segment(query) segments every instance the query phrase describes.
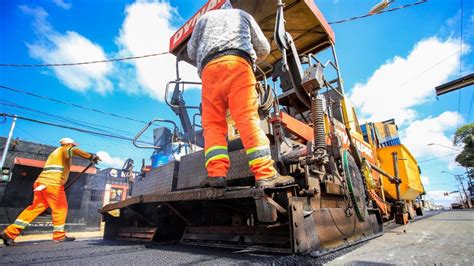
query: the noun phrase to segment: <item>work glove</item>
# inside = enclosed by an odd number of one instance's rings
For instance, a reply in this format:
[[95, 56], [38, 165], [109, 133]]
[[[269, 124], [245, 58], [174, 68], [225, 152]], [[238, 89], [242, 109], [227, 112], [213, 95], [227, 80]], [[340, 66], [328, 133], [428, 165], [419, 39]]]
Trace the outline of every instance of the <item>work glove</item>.
[[96, 164], [100, 161], [101, 161], [99, 156], [95, 155], [93, 155], [90, 157], [90, 161], [95, 164]]

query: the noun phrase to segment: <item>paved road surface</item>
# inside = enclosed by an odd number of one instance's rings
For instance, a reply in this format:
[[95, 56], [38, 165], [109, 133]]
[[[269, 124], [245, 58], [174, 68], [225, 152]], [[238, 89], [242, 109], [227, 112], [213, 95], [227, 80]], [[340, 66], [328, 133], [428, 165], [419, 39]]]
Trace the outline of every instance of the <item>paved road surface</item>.
[[[129, 264], [140, 265], [153, 264], [158, 265], [169, 264], [206, 264], [210, 265], [251, 263], [264, 264], [317, 264], [331, 262], [337, 264], [367, 264], [371, 262], [404, 264], [423, 263], [437, 264], [441, 263], [449, 265], [455, 263], [472, 264], [473, 251], [474, 211], [451, 211], [432, 216], [404, 227], [391, 226], [383, 236], [366, 243], [328, 255], [322, 258], [313, 258], [306, 256], [284, 256], [276, 254], [248, 253], [238, 252], [234, 250], [188, 246], [176, 244], [153, 244], [147, 245], [97, 240], [78, 241], [69, 243], [55, 244], [48, 242], [34, 242], [22, 243], [15, 247], [0, 247], [0, 264], [26, 264], [71, 265], [118, 265]], [[407, 233], [403, 233], [404, 228]]]
[[411, 265], [415, 264], [448, 265], [458, 264], [465, 265], [474, 265], [474, 210], [460, 210], [458, 211], [448, 211], [404, 226], [400, 226], [388, 231], [381, 237], [375, 240], [369, 242], [365, 245], [330, 262], [331, 265], [366, 265], [371, 263], [382, 264], [396, 264]]

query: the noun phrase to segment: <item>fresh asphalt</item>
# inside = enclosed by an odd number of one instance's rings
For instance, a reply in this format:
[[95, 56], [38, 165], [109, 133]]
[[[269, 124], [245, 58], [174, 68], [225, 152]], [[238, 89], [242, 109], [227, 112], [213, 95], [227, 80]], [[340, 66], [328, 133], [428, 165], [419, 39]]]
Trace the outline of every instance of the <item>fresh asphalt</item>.
[[[233, 264], [319, 264], [333, 262], [345, 264], [350, 262], [346, 256], [372, 243], [383, 240], [379, 238], [373, 240], [335, 252], [319, 258], [315, 258], [308, 256], [252, 252], [218, 248], [190, 246], [177, 243], [163, 243], [145, 244], [115, 241], [106, 241], [98, 239], [91, 239], [66, 243], [55, 244], [48, 241], [32, 242], [24, 242], [12, 247], [0, 246], [0, 264], [36, 264], [59, 265], [146, 265], [153, 264], [158, 265], [169, 264], [205, 264], [210, 265]], [[405, 227], [391, 224], [386, 228], [386, 235], [395, 230], [403, 231]], [[444, 213], [434, 212], [426, 213], [425, 218], [436, 217]], [[434, 221], [442, 222], [442, 218]], [[422, 222], [426, 219], [418, 219]], [[345, 258], [342, 262], [339, 258]]]

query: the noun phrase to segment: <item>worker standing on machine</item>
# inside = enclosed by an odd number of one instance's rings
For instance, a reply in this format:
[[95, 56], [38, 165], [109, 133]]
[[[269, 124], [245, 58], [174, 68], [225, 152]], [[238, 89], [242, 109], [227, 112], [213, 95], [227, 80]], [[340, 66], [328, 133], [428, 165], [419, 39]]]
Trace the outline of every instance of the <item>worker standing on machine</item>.
[[75, 238], [66, 236], [65, 231], [65, 226], [68, 209], [67, 197], [64, 188], [69, 176], [73, 156], [78, 156], [86, 159], [90, 159], [92, 163], [97, 163], [100, 159], [98, 156], [90, 154], [75, 147], [77, 144], [70, 138], [62, 138], [60, 141], [61, 146], [57, 148], [49, 155], [42, 172], [36, 180], [33, 186], [34, 191], [33, 202], [18, 217], [13, 224], [9, 225], [3, 232], [1, 236], [5, 245], [9, 246], [15, 244], [14, 239], [39, 215], [45, 211], [48, 207], [51, 208], [53, 223], [53, 242], [75, 241]]
[[227, 1], [221, 9], [208, 12], [199, 19], [194, 29], [187, 48], [189, 58], [196, 61], [198, 72], [202, 80], [202, 123], [204, 131], [205, 149], [205, 164], [209, 176], [201, 183], [200, 187], [226, 187], [226, 178], [230, 165], [226, 137], [227, 132], [226, 111], [229, 109], [240, 135], [249, 160], [250, 169], [255, 176], [257, 188], [269, 188], [287, 185], [295, 182], [291, 176], [280, 176], [274, 167], [268, 139], [260, 127], [260, 120], [258, 114], [258, 95], [255, 87], [256, 79], [253, 71], [255, 64], [264, 60], [270, 51], [270, 45], [265, 36], [252, 16], [241, 10], [233, 9], [231, 4]]

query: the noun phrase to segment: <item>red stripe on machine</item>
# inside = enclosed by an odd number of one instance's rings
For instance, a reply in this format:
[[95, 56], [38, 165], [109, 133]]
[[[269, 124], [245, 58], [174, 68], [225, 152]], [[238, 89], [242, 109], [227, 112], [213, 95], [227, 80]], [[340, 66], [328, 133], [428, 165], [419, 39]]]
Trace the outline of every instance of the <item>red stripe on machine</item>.
[[196, 24], [200, 17], [209, 11], [219, 9], [225, 2], [225, 0], [210, 0], [207, 4], [202, 7], [192, 18], [187, 21], [185, 25], [181, 27], [178, 31], [174, 33], [170, 40], [169, 51], [172, 52], [182, 43], [190, 36]]

